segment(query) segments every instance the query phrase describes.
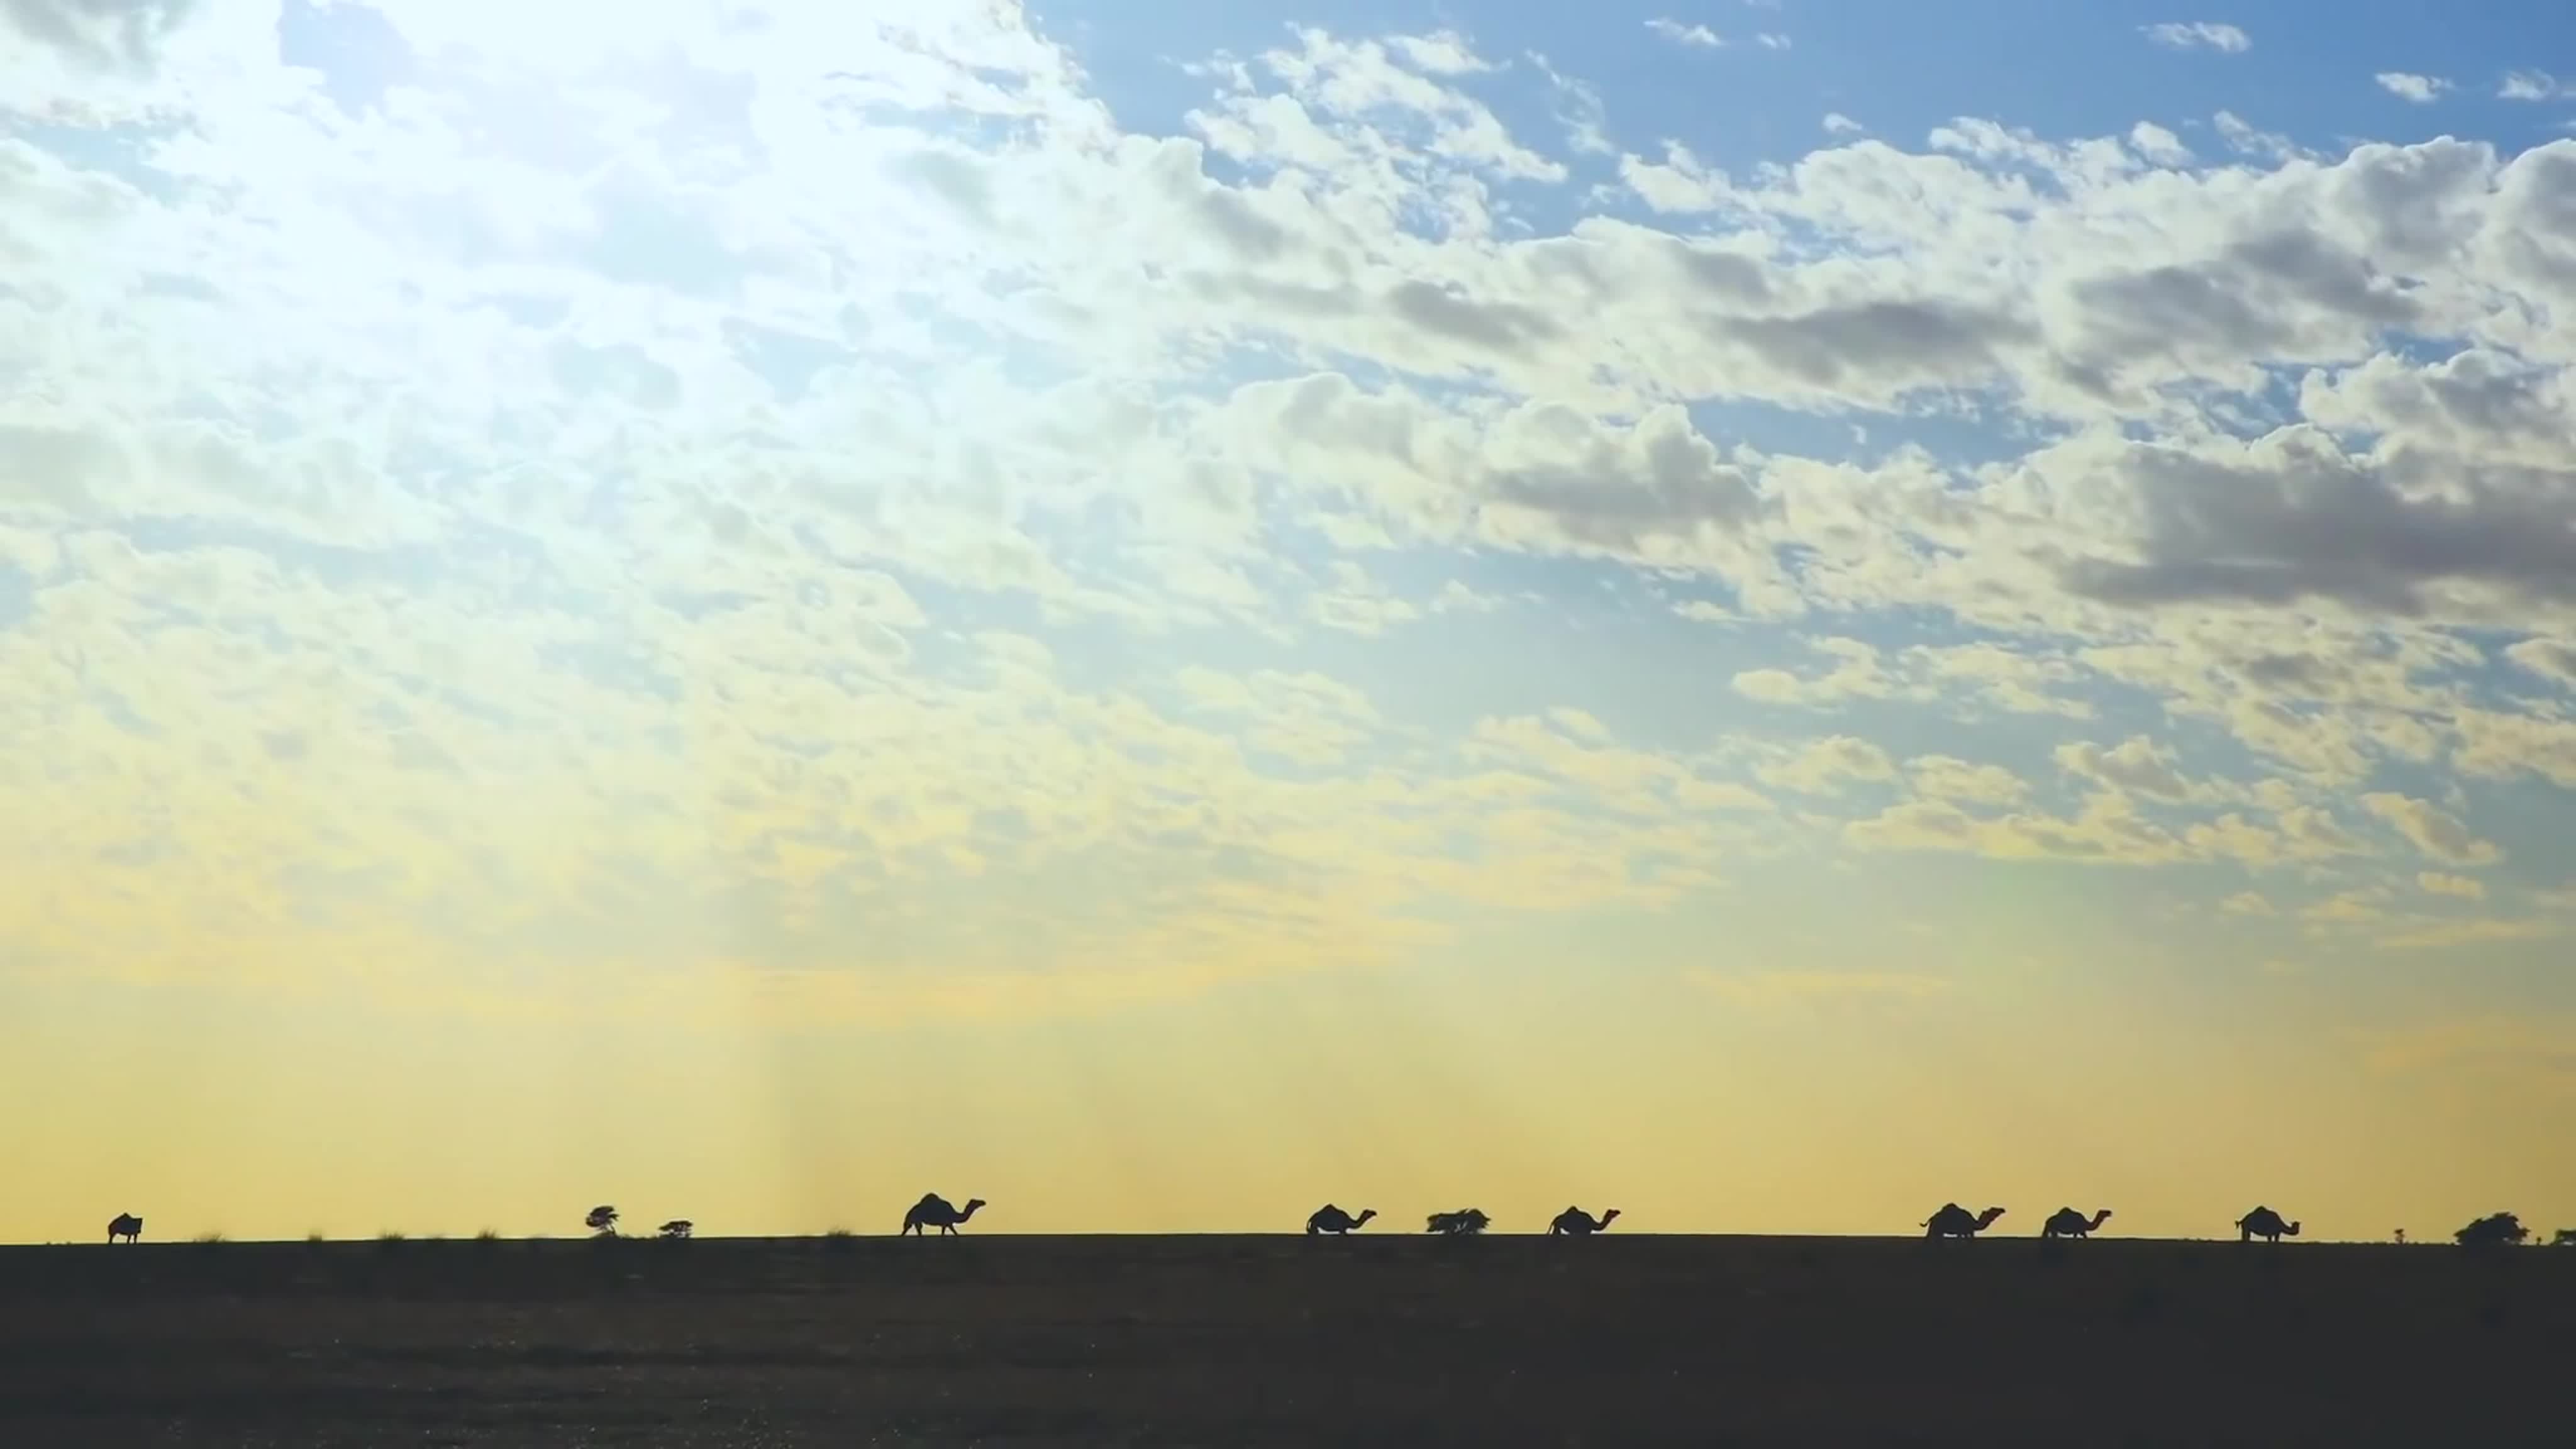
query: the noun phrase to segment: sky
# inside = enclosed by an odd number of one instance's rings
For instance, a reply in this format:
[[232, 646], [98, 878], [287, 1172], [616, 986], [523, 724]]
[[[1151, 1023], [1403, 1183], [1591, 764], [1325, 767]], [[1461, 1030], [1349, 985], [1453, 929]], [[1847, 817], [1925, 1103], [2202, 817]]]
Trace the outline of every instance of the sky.
[[1577, 1202], [1642, 1232], [1908, 1232], [1943, 1201], [2007, 1205], [2006, 1234], [2073, 1204], [2132, 1234], [2216, 1236], [2261, 1202], [2329, 1237], [2435, 1236], [2490, 1210], [2576, 1224], [2576, 870], [2576, 11], [2549, 5], [1984, 3], [1315, 4], [833, 0], [0, 0], [0, 1102], [0, 1240], [85, 1240], [131, 1210], [159, 1237], [575, 1232], [592, 1203], [727, 1234], [889, 1230], [924, 1190], [991, 1201], [979, 1232], [1294, 1230], [1320, 1202], [1413, 1215], [1475, 1205], [1515, 1232]]

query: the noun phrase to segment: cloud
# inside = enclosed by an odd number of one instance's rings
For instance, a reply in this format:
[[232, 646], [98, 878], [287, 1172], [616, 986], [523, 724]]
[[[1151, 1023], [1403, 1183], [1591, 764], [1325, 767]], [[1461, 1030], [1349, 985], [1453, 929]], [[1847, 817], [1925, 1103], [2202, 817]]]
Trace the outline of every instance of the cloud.
[[1659, 17], [1645, 21], [1645, 28], [1667, 41], [1688, 47], [1713, 49], [1722, 47], [1724, 42], [1720, 36], [1704, 24], [1693, 23], [1687, 24], [1668, 18]]
[[2392, 792], [2370, 792], [2359, 797], [2364, 808], [2393, 827], [2424, 856], [2450, 863], [2466, 865], [2488, 865], [2501, 858], [2502, 851], [2490, 842], [2476, 838], [2459, 819], [2424, 800]]
[[2231, 54], [2251, 49], [2251, 40], [2242, 29], [2229, 24], [2198, 21], [2194, 22], [2165, 22], [2142, 27], [2142, 32], [2155, 44], [2172, 49], [2208, 49]]
[[1823, 118], [1821, 124], [1823, 130], [1830, 136], [1844, 136], [1862, 134], [1866, 129], [1862, 124], [1839, 112], [1828, 112]]
[[2483, 901], [2488, 893], [2483, 883], [2473, 878], [2447, 873], [2427, 871], [2419, 873], [2416, 878], [2417, 884], [2426, 893], [2463, 899]]
[[2276, 911], [2269, 900], [2258, 892], [2241, 891], [2224, 898], [2219, 904], [2220, 911], [2229, 915], [2253, 917], [2266, 917], [2275, 915]]
[[[249, 961], [319, 919], [353, 948], [400, 919], [463, 962], [572, 958], [575, 969], [828, 971], [862, 924], [885, 923], [889, 975], [954, 963], [987, 1009], [1022, 957], [1097, 972], [1149, 944], [1183, 951], [1178, 991], [1263, 931], [1277, 969], [1411, 949], [1444, 907], [1641, 908], [1686, 896], [1739, 851], [1932, 850], [2129, 865], [2317, 866], [2396, 886], [2501, 853], [2466, 830], [2491, 788], [2576, 786], [2564, 441], [2576, 427], [2562, 317], [2576, 306], [2576, 141], [2504, 152], [2457, 137], [2314, 154], [2225, 115], [2208, 164], [2157, 124], [2065, 137], [1964, 117], [1900, 146], [1833, 114], [1816, 150], [1726, 170], [1703, 137], [1621, 138], [1588, 80], [1478, 51], [1467, 35], [1285, 32], [1265, 49], [1194, 60], [1205, 96], [1157, 135], [1015, 5], [943, 9], [899, 48], [869, 38], [894, 9], [787, 6], [760, 32], [701, 26], [676, 11], [524, 17], [505, 56], [476, 6], [384, 5], [410, 68], [396, 105], [339, 98], [355, 75], [277, 66], [275, 28], [244, 9], [17, 4], [0, 107], [0, 366], [19, 380], [0, 413], [0, 648], [22, 813], [60, 828], [5, 858], [30, 897], [77, 899], [39, 947]], [[1831, 707], [1840, 735], [1776, 749], [1696, 736], [1677, 680], [1698, 680], [1732, 724]], [[2366, 791], [2421, 859], [2375, 857], [2336, 803]], [[967, 893], [1008, 902], [987, 930], [941, 910]], [[951, 1000], [877, 981], [869, 1010]], [[1542, 674], [1570, 648], [1603, 674]]]
[[2549, 73], [2533, 70], [2517, 70], [2507, 74], [2500, 83], [2497, 94], [2500, 99], [2520, 101], [2545, 101], [2555, 99], [2567, 93], [2567, 88]]
[[2175, 768], [2173, 756], [2145, 736], [2133, 736], [2107, 751], [2092, 742], [2073, 742], [2057, 747], [2054, 757], [2060, 769], [2114, 789], [2166, 802], [2178, 802], [2194, 798], [2198, 792]]
[[1766, 783], [1811, 795], [1838, 795], [1847, 783], [1876, 783], [1892, 781], [1897, 776], [1893, 762], [1881, 747], [1870, 741], [1847, 735], [1835, 735], [1810, 742], [1787, 757], [1762, 766], [1757, 772]]
[[2405, 72], [2385, 71], [2374, 74], [2374, 80], [2381, 88], [2402, 99], [2419, 104], [2428, 104], [2453, 87], [2447, 79]]
[[2029, 794], [2029, 787], [2020, 777], [2001, 767], [1989, 764], [1977, 764], [1949, 756], [1920, 756], [1906, 762], [1908, 782], [1917, 795], [1927, 799], [1997, 807], [2016, 805]]

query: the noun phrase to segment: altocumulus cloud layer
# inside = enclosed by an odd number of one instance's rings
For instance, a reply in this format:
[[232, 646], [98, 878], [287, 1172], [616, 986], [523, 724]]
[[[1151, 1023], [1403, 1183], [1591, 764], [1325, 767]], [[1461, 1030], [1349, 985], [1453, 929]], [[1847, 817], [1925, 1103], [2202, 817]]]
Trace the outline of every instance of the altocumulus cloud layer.
[[1933, 853], [2171, 878], [2202, 928], [2254, 960], [2546, 937], [2565, 919], [2543, 813], [2576, 779], [2575, 140], [2514, 153], [2455, 138], [2317, 154], [2237, 120], [2058, 140], [1971, 118], [1905, 141], [1858, 138], [1848, 119], [1796, 163], [1728, 175], [1677, 143], [1628, 141], [1584, 79], [1452, 34], [1363, 36], [1284, 27], [1257, 53], [1177, 57], [1198, 99], [1170, 135], [1122, 125], [1064, 43], [1013, 4], [293, 4], [224, 0], [0, 0], [0, 686], [17, 938], [44, 967], [255, 974], [284, 955], [507, 990], [526, 968], [634, 979], [715, 967], [796, 973], [818, 1007], [970, 1013], [1174, 991], [1227, 976], [1401, 959], [1470, 913], [1658, 910], [1721, 890], [1746, 863]]

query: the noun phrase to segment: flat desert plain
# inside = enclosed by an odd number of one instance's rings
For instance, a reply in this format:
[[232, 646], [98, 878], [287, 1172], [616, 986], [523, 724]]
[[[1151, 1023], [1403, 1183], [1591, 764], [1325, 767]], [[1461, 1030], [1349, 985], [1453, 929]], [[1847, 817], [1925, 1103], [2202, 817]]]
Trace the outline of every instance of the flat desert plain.
[[736, 1446], [1930, 1443], [2456, 1445], [2576, 1444], [2576, 1250], [2290, 1243], [1683, 1237], [1612, 1232], [1599, 1237], [1155, 1236], [159, 1244], [0, 1248], [0, 1445]]

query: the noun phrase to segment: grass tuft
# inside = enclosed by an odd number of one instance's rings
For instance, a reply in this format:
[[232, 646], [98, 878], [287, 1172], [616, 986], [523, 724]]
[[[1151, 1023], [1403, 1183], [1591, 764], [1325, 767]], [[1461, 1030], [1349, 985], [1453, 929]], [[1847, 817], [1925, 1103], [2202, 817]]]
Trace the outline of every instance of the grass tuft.
[[475, 1236], [475, 1241], [487, 1243], [500, 1241], [500, 1235], [495, 1229], [486, 1228], [479, 1231]]
[[226, 1241], [225, 1235], [219, 1231], [199, 1234], [192, 1241], [199, 1244], [218, 1244]]

